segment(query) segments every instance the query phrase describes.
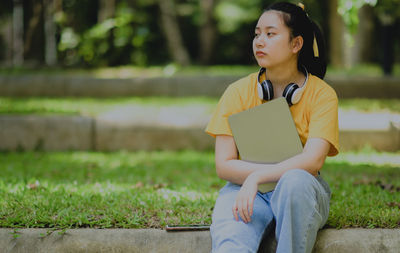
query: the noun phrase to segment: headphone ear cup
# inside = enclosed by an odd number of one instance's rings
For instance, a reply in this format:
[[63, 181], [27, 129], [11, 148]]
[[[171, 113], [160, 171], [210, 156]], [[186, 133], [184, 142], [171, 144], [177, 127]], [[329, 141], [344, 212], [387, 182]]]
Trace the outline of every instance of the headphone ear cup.
[[263, 89], [263, 99], [267, 101], [272, 100], [274, 96], [273, 86], [271, 82], [268, 80], [264, 80], [261, 85]]
[[267, 101], [272, 100], [274, 96], [273, 87], [272, 83], [268, 80], [264, 80], [264, 81], [260, 83], [260, 78], [266, 71], [266, 69], [265, 68], [261, 68], [258, 75], [257, 80], [257, 85], [258, 95], [261, 100], [263, 100]]
[[286, 86], [283, 92], [282, 96], [285, 97], [286, 100], [289, 105], [290, 106], [294, 104], [293, 97], [293, 95], [298, 88], [299, 90], [299, 86], [298, 85], [294, 83], [290, 83], [290, 84]]

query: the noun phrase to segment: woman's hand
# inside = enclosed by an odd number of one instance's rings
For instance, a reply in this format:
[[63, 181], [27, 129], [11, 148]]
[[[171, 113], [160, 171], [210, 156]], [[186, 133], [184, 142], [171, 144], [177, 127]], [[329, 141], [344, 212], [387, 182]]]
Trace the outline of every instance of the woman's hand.
[[248, 176], [242, 185], [240, 190], [233, 205], [232, 210], [236, 221], [239, 221], [238, 212], [242, 220], [246, 223], [250, 222], [253, 211], [254, 202], [258, 189], [257, 175], [254, 172]]

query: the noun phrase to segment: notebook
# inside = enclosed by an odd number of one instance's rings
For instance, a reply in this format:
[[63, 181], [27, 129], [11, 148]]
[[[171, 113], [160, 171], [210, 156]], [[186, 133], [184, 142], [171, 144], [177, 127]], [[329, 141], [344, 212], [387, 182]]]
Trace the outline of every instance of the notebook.
[[[235, 114], [231, 115], [228, 119], [239, 154], [242, 160], [257, 163], [271, 164], [280, 162], [289, 158], [302, 152], [303, 148], [287, 103], [285, 98], [281, 97], [263, 104]], [[268, 183], [259, 185], [258, 190], [263, 193], [273, 190], [276, 187], [276, 183]]]

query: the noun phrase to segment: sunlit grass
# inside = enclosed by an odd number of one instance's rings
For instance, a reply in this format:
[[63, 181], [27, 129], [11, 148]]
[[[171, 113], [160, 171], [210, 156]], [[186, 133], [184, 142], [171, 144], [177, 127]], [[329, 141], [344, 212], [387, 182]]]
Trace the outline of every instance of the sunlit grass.
[[158, 108], [162, 107], [175, 106], [185, 107], [186, 106], [202, 106], [209, 109], [210, 113], [217, 102], [217, 98], [197, 97], [184, 97], [180, 98], [160, 97], [142, 97], [120, 98], [78, 98], [74, 97], [66, 98], [42, 98], [38, 97], [32, 98], [18, 98], [0, 97], [0, 114], [65, 114], [76, 115], [95, 116], [101, 113], [106, 112], [121, 107], [133, 105], [146, 106]]
[[[362, 164], [366, 164], [376, 166], [384, 166], [386, 165], [396, 167], [396, 166], [400, 169], [400, 151], [391, 153], [392, 152], [378, 152], [369, 147], [366, 147], [362, 149], [357, 151], [351, 151], [340, 153], [340, 155], [333, 157], [328, 157], [327, 160], [330, 164], [337, 164], [346, 163], [352, 165]], [[399, 173], [400, 175], [400, 170]]]
[[[197, 106], [204, 107], [211, 113], [218, 101], [218, 98], [200, 97], [182, 97], [178, 98], [166, 97], [142, 97], [120, 98], [45, 98], [38, 97], [34, 98], [18, 98], [0, 97], [0, 114], [67, 114], [80, 115], [95, 116], [101, 113], [120, 107], [132, 105], [150, 106], [158, 108], [172, 106]], [[353, 110], [364, 112], [377, 112], [400, 113], [400, 99], [339, 99], [339, 108], [344, 111]]]
[[[214, 154], [210, 152], [183, 151], [179, 152], [121, 152], [110, 153], [88, 152], [56, 152], [52, 153], [32, 152], [14, 153], [16, 152], [0, 153], [0, 227], [32, 227], [65, 228], [82, 227], [113, 228], [117, 227], [130, 228], [160, 228], [169, 223], [210, 223], [212, 210], [218, 191], [225, 183], [216, 176], [214, 165]], [[343, 153], [333, 158], [328, 158], [321, 174], [329, 184], [333, 193], [331, 203], [331, 210], [327, 226], [339, 228], [346, 227], [384, 227], [389, 228], [400, 227], [400, 170], [399, 153], [382, 153], [367, 149], [357, 152]]]
[[[21, 68], [4, 68], [0, 69], [0, 75], [23, 75], [27, 74], [34, 75], [38, 75], [42, 74], [49, 75], [64, 75], [87, 76], [91, 76], [99, 78], [134, 78], [138, 77], [142, 78], [181, 76], [196, 76], [200, 75], [217, 76], [226, 75], [243, 76], [258, 71], [259, 67], [258, 65], [216, 65], [204, 66], [194, 65], [185, 67], [174, 64], [165, 64], [167, 65], [149, 66], [143, 67], [131, 65], [112, 67], [104, 67], [91, 69], [79, 68], [48, 68], [44, 67], [39, 69]], [[344, 76], [380, 77], [384, 75], [382, 69], [378, 64], [359, 64], [349, 68], [341, 67], [333, 67], [328, 65], [327, 72], [327, 77]], [[395, 64], [393, 70], [393, 76], [400, 76], [400, 64]]]
[[[376, 64], [359, 64], [354, 66], [346, 68], [341, 67], [341, 68], [336, 67], [328, 66], [327, 71], [327, 77], [343, 76], [350, 77], [380, 77], [385, 76], [383, 72], [382, 67]], [[400, 64], [395, 64], [393, 68], [393, 71], [392, 75], [397, 77], [400, 76]]]

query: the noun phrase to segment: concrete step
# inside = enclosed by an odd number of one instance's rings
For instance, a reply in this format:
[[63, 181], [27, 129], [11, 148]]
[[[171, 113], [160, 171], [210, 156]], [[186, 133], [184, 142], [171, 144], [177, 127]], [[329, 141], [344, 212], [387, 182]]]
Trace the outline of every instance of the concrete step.
[[[0, 76], [0, 92], [1, 96], [21, 97], [43, 96], [62, 97], [68, 96], [87, 97], [106, 97], [147, 96], [209, 96], [220, 97], [229, 84], [244, 76], [185, 76], [149, 78], [101, 78], [66, 75], [39, 75], [7, 76]], [[350, 77], [328, 76], [324, 79], [336, 90], [339, 98], [400, 98], [400, 78], [396, 77]]]
[[[155, 253], [201, 253], [210, 252], [211, 248], [211, 240], [209, 231], [189, 232], [167, 232], [162, 230], [152, 229], [69, 229], [60, 234], [56, 231], [47, 235], [47, 229], [22, 229], [15, 233], [13, 229], [4, 228], [0, 230], [0, 253], [47, 253], [51, 252], [64, 253], [70, 252], [79, 253], [121, 252], [122, 253], [144, 253], [148, 252]], [[313, 253], [373, 253], [378, 252], [397, 253], [400, 247], [400, 229], [324, 229], [319, 231]], [[260, 245], [259, 253], [275, 252], [276, 244], [273, 234], [270, 234]]]
[[[75, 150], [115, 151], [123, 149], [132, 151], [141, 150], [179, 150], [183, 149], [202, 150], [210, 150], [214, 148], [214, 139], [203, 132], [209, 120], [211, 112], [208, 106], [195, 105], [183, 107], [173, 106], [161, 107], [137, 105], [130, 105], [117, 108], [111, 111], [106, 112], [94, 118], [79, 116], [61, 116], [57, 115], [51, 116], [27, 115], [0, 115], [0, 150], [37, 150], [52, 151]], [[368, 146], [380, 151], [400, 151], [400, 114], [378, 113], [370, 114], [353, 111], [339, 111], [340, 146], [342, 151], [359, 149]]]

